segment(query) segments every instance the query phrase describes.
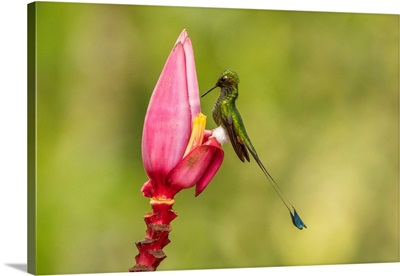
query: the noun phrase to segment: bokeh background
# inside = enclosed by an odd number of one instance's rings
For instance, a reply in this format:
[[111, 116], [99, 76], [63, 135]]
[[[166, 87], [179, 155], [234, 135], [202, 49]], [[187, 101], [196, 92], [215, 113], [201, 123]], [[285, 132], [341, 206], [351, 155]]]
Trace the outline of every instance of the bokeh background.
[[[159, 265], [159, 270], [252, 267], [399, 261], [398, 115], [399, 97], [399, 16], [390, 15], [302, 12], [62, 3], [36, 3], [37, 92], [37, 274], [112, 272], [127, 271], [133, 264], [137, 250], [134, 243], [145, 237], [144, 214], [150, 210], [149, 199], [142, 196], [140, 190], [147, 177], [141, 163], [141, 133], [148, 102], [166, 59], [182, 29], [187, 30], [194, 46], [200, 93], [214, 85], [221, 71], [227, 68], [235, 69], [241, 77], [238, 105], [250, 136], [261, 158], [303, 218], [309, 229], [299, 231], [292, 225], [287, 211], [254, 162], [242, 164], [229, 145], [224, 146], [225, 160], [220, 170], [207, 189], [195, 199], [193, 190], [185, 190], [177, 196], [174, 208], [180, 216], [172, 222], [171, 243], [164, 248], [168, 257]], [[211, 113], [218, 91], [202, 99], [202, 112], [208, 116], [208, 128], [215, 128]]]

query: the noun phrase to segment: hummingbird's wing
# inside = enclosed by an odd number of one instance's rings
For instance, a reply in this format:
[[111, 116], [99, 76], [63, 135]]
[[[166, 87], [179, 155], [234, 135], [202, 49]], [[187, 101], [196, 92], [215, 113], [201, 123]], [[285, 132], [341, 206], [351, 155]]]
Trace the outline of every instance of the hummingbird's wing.
[[250, 161], [248, 151], [245, 145], [240, 138], [239, 133], [236, 132], [234, 125], [233, 119], [231, 115], [228, 115], [223, 121], [225, 122], [224, 126], [223, 126], [228, 134], [229, 138], [234, 149], [237, 155], [242, 162], [245, 162], [245, 160]]

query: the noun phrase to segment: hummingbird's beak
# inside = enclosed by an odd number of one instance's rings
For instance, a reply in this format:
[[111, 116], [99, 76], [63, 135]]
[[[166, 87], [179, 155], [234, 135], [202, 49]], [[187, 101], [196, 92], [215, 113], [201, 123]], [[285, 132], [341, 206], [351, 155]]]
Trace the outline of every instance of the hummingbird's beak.
[[216, 85], [210, 89], [201, 96], [201, 98], [208, 94], [210, 92], [218, 86]]

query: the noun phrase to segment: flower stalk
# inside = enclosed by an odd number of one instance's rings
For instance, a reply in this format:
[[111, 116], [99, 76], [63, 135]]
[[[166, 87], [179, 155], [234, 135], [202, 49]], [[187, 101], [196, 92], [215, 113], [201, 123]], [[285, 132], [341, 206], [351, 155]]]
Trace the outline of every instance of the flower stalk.
[[166, 256], [162, 249], [164, 247], [171, 241], [168, 238], [169, 233], [172, 229], [169, 223], [178, 215], [173, 211], [172, 207], [174, 203], [174, 199], [158, 199], [152, 198], [150, 201], [153, 211], [146, 214], [144, 217], [145, 222], [147, 226], [146, 234], [146, 238], [136, 243], [137, 249], [139, 250], [139, 254], [135, 257], [136, 261], [136, 265], [129, 270], [131, 272], [154, 271]]

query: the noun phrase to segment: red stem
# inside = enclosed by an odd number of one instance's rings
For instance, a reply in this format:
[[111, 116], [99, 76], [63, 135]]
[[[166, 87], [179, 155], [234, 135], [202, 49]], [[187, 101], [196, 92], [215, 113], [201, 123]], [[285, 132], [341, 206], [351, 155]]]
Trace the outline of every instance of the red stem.
[[174, 199], [169, 199], [162, 197], [157, 198], [151, 198], [150, 203], [153, 211], [148, 213], [144, 216], [144, 220], [147, 226], [146, 235], [146, 239], [136, 242], [136, 245], [140, 253], [135, 257], [136, 265], [129, 269], [130, 272], [148, 271], [155, 271], [162, 260], [166, 258], [166, 256], [162, 249], [171, 241], [168, 238], [169, 233], [172, 229], [169, 223], [178, 215], [173, 211], [172, 207], [174, 203]]

